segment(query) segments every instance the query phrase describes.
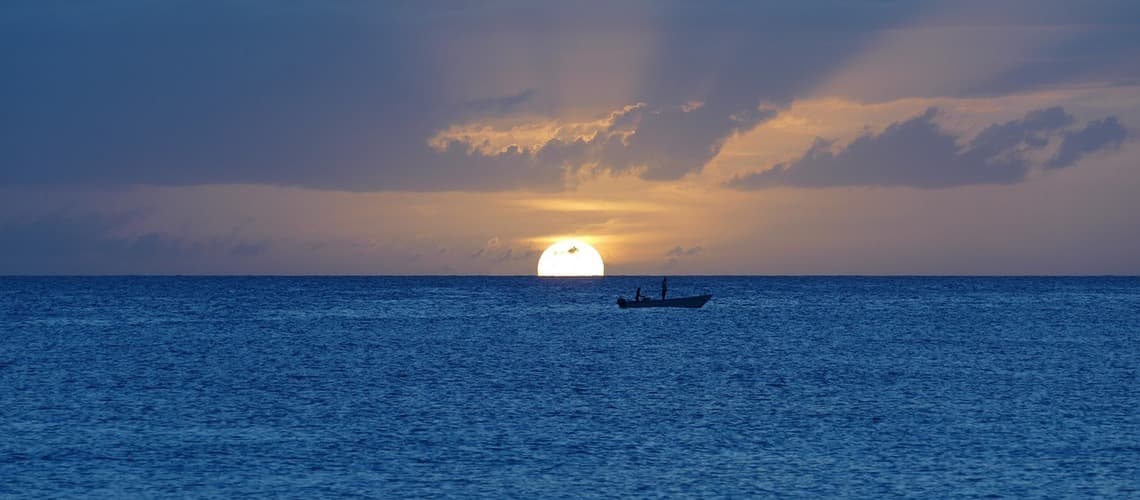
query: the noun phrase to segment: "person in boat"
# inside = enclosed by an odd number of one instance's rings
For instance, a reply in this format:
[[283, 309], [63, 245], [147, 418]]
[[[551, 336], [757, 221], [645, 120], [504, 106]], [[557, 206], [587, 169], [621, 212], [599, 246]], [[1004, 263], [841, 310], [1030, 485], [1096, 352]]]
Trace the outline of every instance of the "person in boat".
[[641, 287], [637, 287], [635, 294], [635, 301], [639, 303], [642, 299], [641, 292]]
[[661, 299], [665, 301], [667, 289], [667, 278], [663, 276], [661, 287]]

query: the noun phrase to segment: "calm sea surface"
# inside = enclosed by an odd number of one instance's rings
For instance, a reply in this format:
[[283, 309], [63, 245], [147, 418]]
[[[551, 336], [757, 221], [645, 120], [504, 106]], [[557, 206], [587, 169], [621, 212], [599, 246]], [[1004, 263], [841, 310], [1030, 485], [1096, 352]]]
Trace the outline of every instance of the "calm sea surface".
[[0, 278], [0, 497], [183, 496], [591, 497], [728, 496], [1139, 497], [1140, 482], [1140, 278], [795, 278], [677, 277], [670, 280], [670, 294], [714, 293], [714, 299], [701, 310], [618, 310], [613, 301], [640, 286], [653, 293], [659, 280], [633, 277], [594, 279], [381, 277], [373, 278]]

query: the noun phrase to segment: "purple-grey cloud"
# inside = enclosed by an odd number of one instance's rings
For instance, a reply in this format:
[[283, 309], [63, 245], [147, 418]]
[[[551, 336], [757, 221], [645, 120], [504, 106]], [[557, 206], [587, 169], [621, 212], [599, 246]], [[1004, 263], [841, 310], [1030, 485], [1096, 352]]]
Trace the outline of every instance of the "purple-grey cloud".
[[838, 151], [833, 151], [833, 141], [819, 139], [799, 158], [792, 162], [779, 164], [768, 170], [736, 176], [725, 184], [729, 187], [746, 190], [785, 186], [817, 188], [847, 186], [905, 186], [931, 189], [980, 184], [1008, 184], [1022, 181], [1035, 164], [1031, 154], [1043, 150], [1058, 137], [1062, 138], [1058, 154], [1045, 165], [1056, 167], [1072, 165], [1081, 155], [1120, 144], [1126, 133], [1115, 117], [1089, 123], [1082, 131], [1072, 132], [1065, 129], [1074, 122], [1073, 117], [1058, 107], [1029, 112], [1023, 119], [988, 126], [962, 147], [960, 137], [941, 128], [935, 120], [938, 110], [934, 107], [911, 119], [891, 124], [878, 134], [866, 133]]
[[[786, 103], [817, 85], [886, 29], [905, 27], [936, 7], [928, 2], [707, 2], [674, 4], [651, 1], [570, 3], [498, 2], [489, 5], [418, 2], [157, 2], [114, 0], [79, 5], [49, 0], [11, 0], [0, 7], [0, 53], [5, 77], [0, 79], [0, 183], [7, 185], [117, 186], [134, 184], [177, 185], [244, 183], [361, 191], [562, 190], [564, 176], [588, 161], [618, 173], [642, 167], [645, 179], [670, 180], [700, 169], [730, 135], [762, 120], [757, 103]], [[1067, 2], [1033, 1], [1032, 15], [955, 19], [954, 23], [1005, 23], [1022, 26], [1080, 23], [1083, 35], [1057, 47], [1048, 57], [1033, 57], [962, 95], [1009, 93], [1091, 74], [1106, 82], [1140, 75], [1136, 65], [1121, 64], [1140, 48], [1140, 35], [1124, 21], [1138, 17], [1138, 3], [1108, 0], [1085, 5], [1075, 12]], [[639, 102], [648, 103], [634, 136], [548, 144], [537, 157], [517, 151], [487, 157], [458, 147], [435, 150], [424, 144], [436, 132], [477, 115], [500, 115], [523, 111], [548, 118], [575, 107], [609, 108]], [[622, 102], [570, 101], [559, 89], [564, 77], [590, 69], [593, 61], [625, 47], [586, 43], [604, 36], [629, 35], [632, 26], [643, 26], [653, 49], [631, 58], [629, 70], [597, 75], [599, 88], [612, 88], [629, 79], [635, 82]], [[523, 44], [527, 58], [505, 57], [491, 48]], [[448, 60], [451, 49], [473, 46], [473, 60]], [[706, 106], [686, 113], [671, 108], [696, 99]], [[1065, 154], [1082, 154], [1077, 137]]]
[[1109, 117], [1104, 119], [1089, 122], [1084, 129], [1077, 131], [1068, 131], [1064, 133], [1062, 141], [1057, 152], [1045, 165], [1049, 168], [1062, 168], [1070, 166], [1077, 162], [1082, 156], [1101, 150], [1118, 149], [1129, 133], [1120, 123], [1116, 117]]

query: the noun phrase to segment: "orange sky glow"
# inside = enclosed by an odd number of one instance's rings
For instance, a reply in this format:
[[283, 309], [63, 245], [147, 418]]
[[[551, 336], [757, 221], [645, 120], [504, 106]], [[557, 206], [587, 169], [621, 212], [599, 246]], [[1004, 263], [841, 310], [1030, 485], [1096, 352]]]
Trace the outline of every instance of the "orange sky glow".
[[[423, 65], [425, 90], [376, 72], [377, 88], [355, 83], [352, 75], [306, 76], [282, 101], [229, 98], [226, 86], [201, 99], [210, 107], [219, 100], [274, 125], [217, 130], [221, 153], [213, 155], [214, 133], [161, 138], [190, 143], [139, 147], [108, 132], [83, 131], [115, 164], [48, 173], [17, 157], [0, 160], [23, 170], [5, 170], [0, 232], [27, 244], [4, 255], [5, 273], [436, 274], [533, 274], [542, 249], [562, 239], [577, 238], [598, 248], [609, 274], [1134, 274], [1140, 271], [1140, 174], [1134, 130], [1140, 122], [1139, 41], [1108, 21], [1051, 17], [1039, 22], [1002, 3], [937, 3], [897, 14], [895, 24], [846, 27], [832, 35], [859, 32], [858, 41], [815, 47], [808, 42], [750, 57], [748, 31], [717, 17], [691, 21], [654, 2], [622, 14], [628, 23], [576, 18], [545, 30], [481, 15], [453, 36], [410, 29], [403, 44], [355, 47], [346, 60], [378, 50], [400, 64]], [[1101, 38], [1116, 40], [1120, 49], [1089, 64], [1051, 65]], [[792, 79], [792, 61], [811, 57], [824, 61]], [[208, 114], [179, 108], [188, 125], [214, 123]], [[355, 91], [342, 108], [328, 103]], [[687, 37], [713, 40], [697, 47]], [[139, 128], [153, 118], [140, 113]]]

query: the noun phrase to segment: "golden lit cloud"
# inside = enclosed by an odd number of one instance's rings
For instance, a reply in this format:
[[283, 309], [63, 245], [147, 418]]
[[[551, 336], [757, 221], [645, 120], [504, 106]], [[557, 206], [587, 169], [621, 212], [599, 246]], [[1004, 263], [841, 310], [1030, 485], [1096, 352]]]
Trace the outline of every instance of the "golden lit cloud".
[[532, 155], [549, 142], [558, 140], [563, 142], [592, 141], [603, 133], [623, 140], [636, 130], [631, 126], [615, 127], [617, 120], [645, 107], [645, 103], [637, 103], [614, 110], [597, 119], [578, 122], [538, 117], [487, 118], [462, 124], [453, 125], [437, 133], [428, 140], [428, 145], [438, 151], [443, 151], [453, 142], [459, 142], [467, 146], [470, 151], [475, 151], [487, 156], [496, 156], [514, 147]]

